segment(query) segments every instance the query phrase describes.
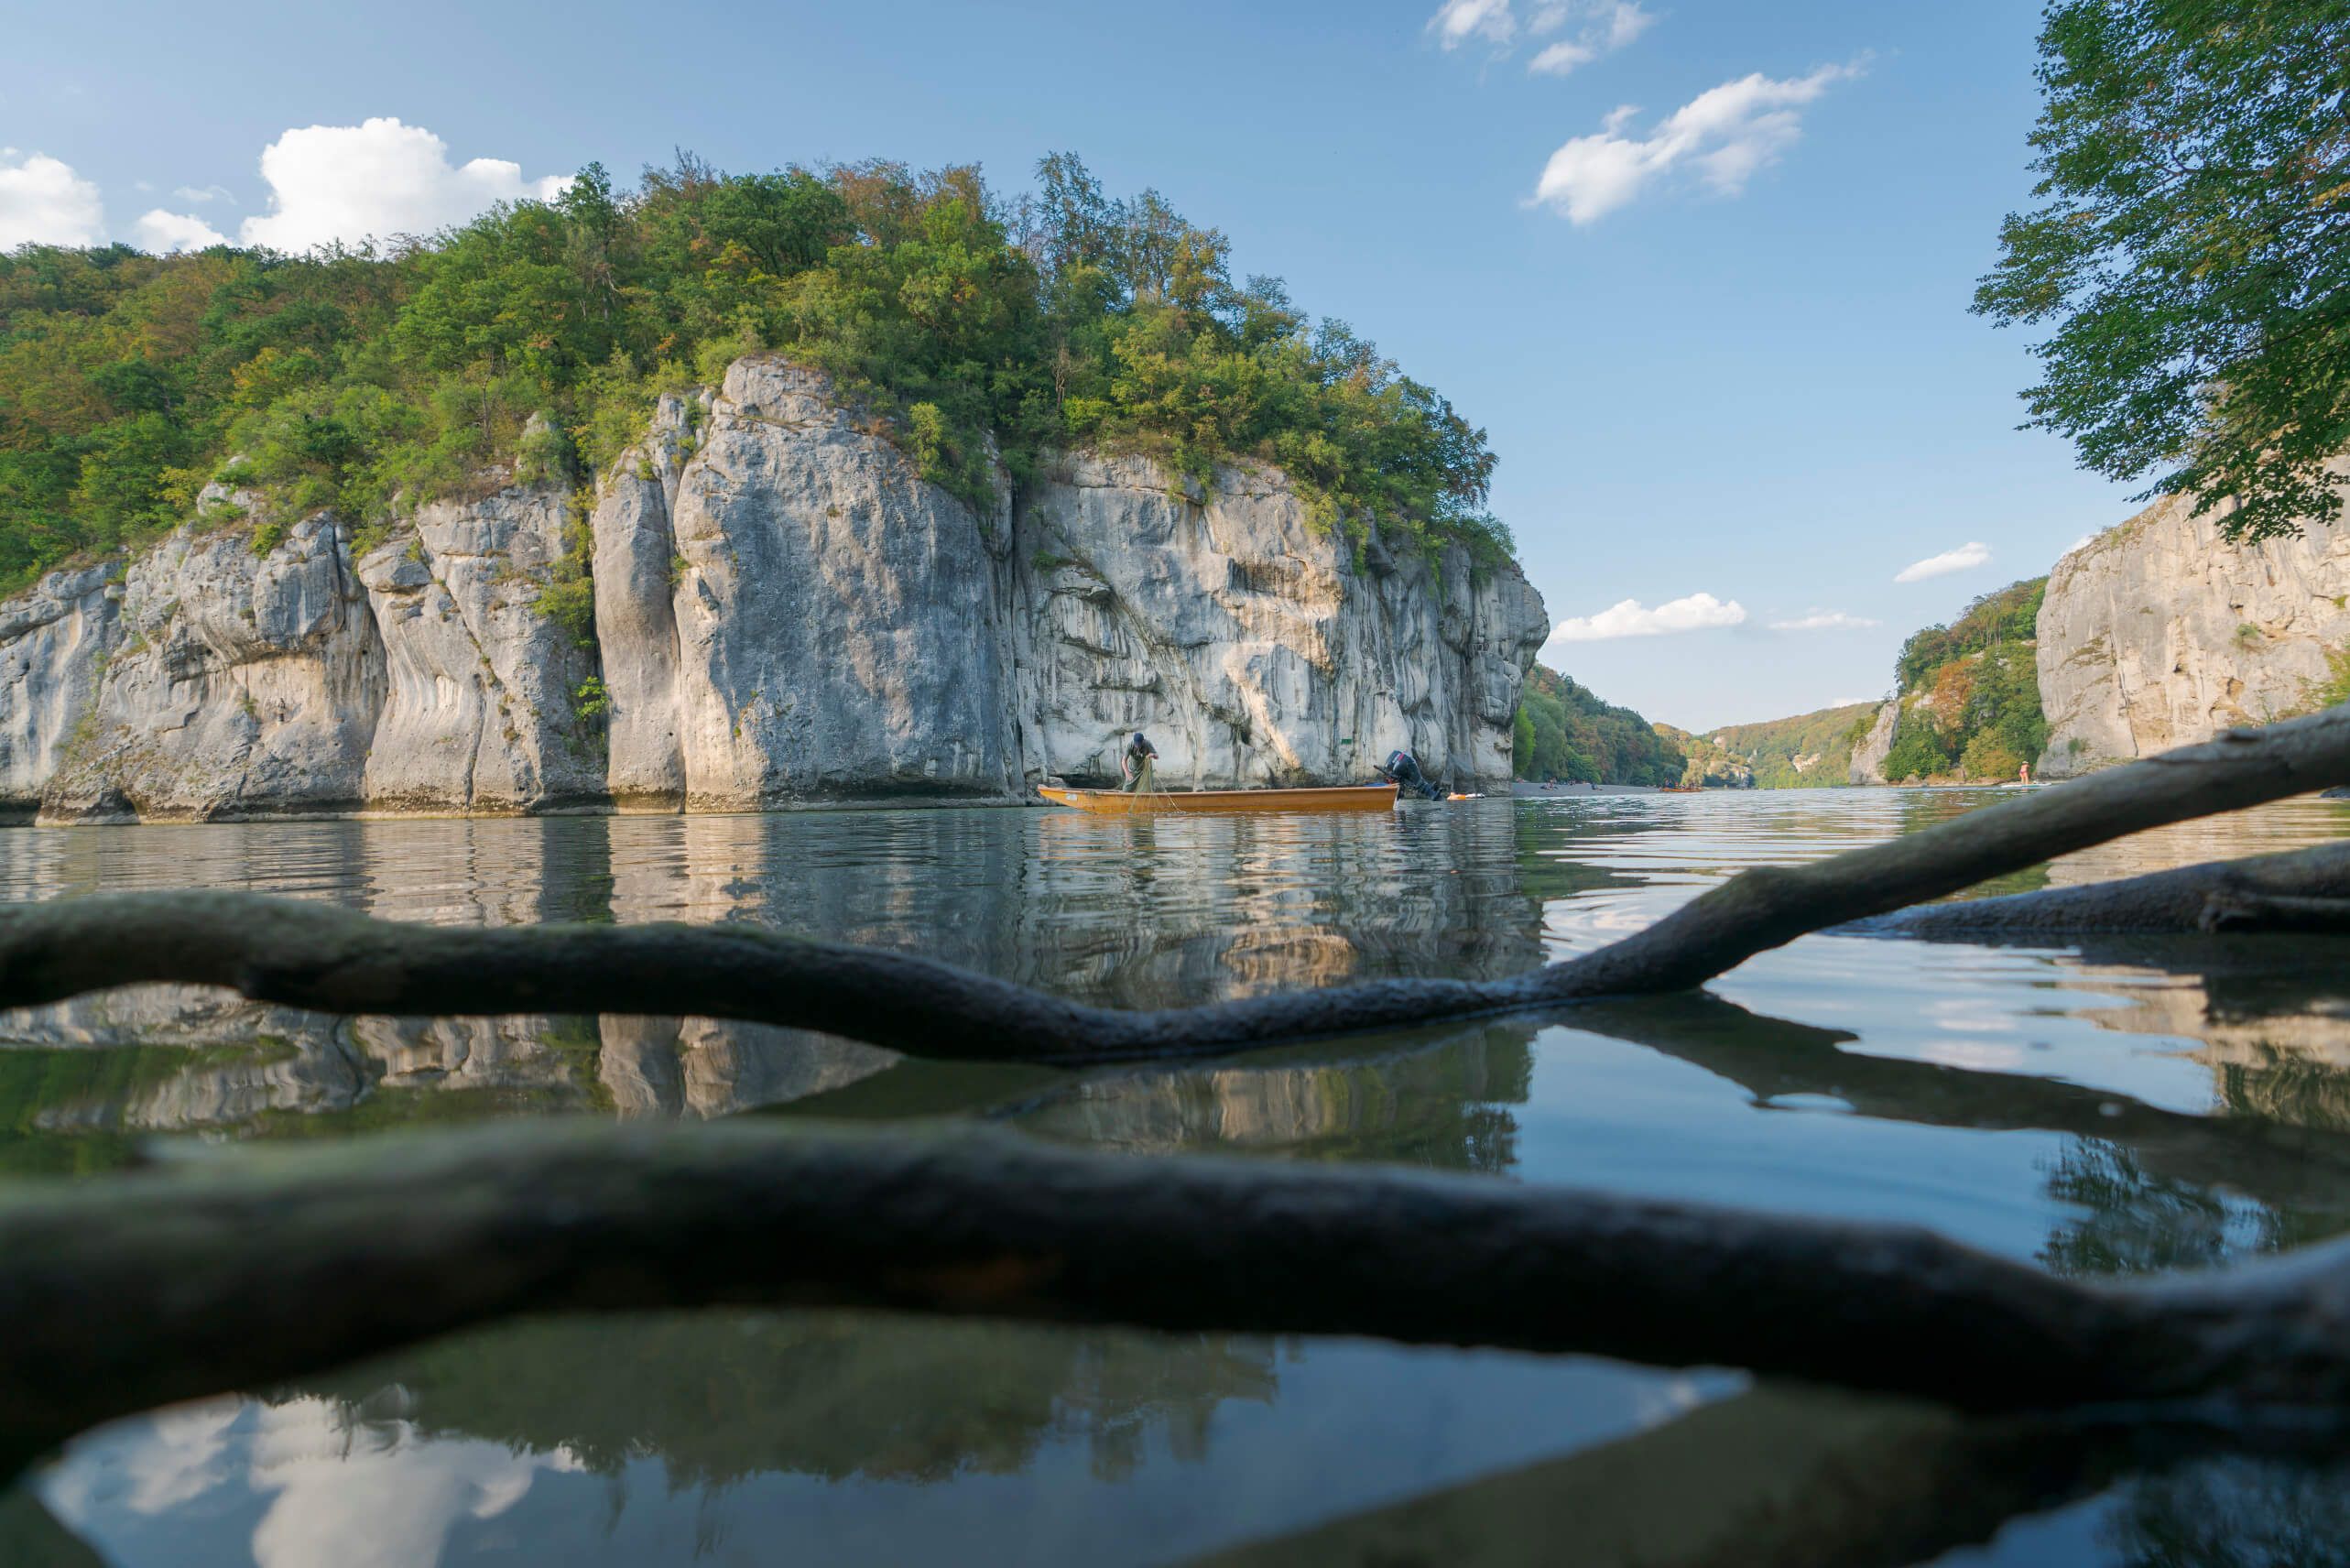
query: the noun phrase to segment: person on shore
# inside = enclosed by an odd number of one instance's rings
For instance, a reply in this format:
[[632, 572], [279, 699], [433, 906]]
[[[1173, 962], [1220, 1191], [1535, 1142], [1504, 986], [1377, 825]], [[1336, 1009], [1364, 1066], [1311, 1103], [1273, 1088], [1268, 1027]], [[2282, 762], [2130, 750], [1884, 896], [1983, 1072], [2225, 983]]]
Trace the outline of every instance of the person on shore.
[[2027, 760], [2019, 765], [2019, 784], [2029, 787], [2031, 782], [2029, 765]]
[[1121, 755], [1121, 767], [1124, 792], [1145, 793], [1152, 791], [1154, 768], [1157, 754], [1142, 732], [1137, 731], [1131, 735]]

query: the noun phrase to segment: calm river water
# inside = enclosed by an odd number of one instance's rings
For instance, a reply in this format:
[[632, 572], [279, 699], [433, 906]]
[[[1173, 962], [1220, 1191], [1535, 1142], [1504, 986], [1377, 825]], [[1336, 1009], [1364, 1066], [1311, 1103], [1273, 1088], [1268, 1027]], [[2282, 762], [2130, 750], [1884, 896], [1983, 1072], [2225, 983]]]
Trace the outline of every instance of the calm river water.
[[[1373, 1343], [1050, 1330], [853, 1315], [715, 1313], [526, 1324], [467, 1336], [309, 1384], [158, 1413], [86, 1435], [0, 1507], [0, 1562], [392, 1568], [479, 1561], [609, 1564], [1744, 1563], [2244, 1563], [2350, 1561], [2350, 1459], [2141, 1443], [2034, 1443], [1913, 1409], [1597, 1361], [1407, 1350]], [[1235, 1151], [1270, 1159], [1399, 1161], [1523, 1181], [1910, 1222], [2071, 1275], [2195, 1268], [2350, 1229], [2350, 944], [2275, 938], [2033, 951], [1817, 936], [1748, 964], [1703, 996], [1326, 1045], [1196, 1068], [1087, 1074], [932, 1066], [794, 1032], [677, 1019], [325, 1020], [198, 993], [137, 992], [0, 1020], [0, 1170], [101, 1172], [148, 1138], [340, 1137], [405, 1124], [527, 1116], [993, 1117], [1040, 1138], [1121, 1149]], [[1009, 810], [0, 831], [0, 900], [181, 885], [256, 888], [432, 922], [736, 920], [927, 953], [1097, 1001], [1147, 1007], [1390, 975], [1503, 975], [1611, 939], [1746, 866], [1803, 860], [1910, 830], [1993, 800], [1989, 792], [1823, 791], [1492, 801], [1384, 815], [1131, 822]], [[2086, 880], [2350, 834], [2350, 805], [2302, 801], [2133, 839], [2006, 881], [2005, 888]]]

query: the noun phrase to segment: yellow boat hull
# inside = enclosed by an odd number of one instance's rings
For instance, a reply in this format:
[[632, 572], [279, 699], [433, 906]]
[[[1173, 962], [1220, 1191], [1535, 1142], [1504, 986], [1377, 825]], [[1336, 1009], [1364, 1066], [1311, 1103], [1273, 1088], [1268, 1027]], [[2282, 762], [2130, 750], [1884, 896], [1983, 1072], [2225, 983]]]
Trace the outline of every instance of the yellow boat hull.
[[1046, 800], [1088, 812], [1107, 815], [1167, 814], [1224, 814], [1273, 812], [1373, 811], [1392, 810], [1398, 792], [1393, 784], [1362, 786], [1223, 790], [1164, 791], [1133, 794], [1116, 790], [1039, 788], [1039, 793]]

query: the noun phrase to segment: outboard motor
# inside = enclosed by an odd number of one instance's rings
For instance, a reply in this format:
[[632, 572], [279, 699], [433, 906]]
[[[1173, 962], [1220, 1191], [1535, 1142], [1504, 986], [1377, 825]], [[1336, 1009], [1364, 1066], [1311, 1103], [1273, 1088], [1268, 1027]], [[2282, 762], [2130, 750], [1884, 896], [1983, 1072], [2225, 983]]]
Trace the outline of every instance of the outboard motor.
[[1391, 753], [1383, 766], [1377, 769], [1382, 775], [1398, 785], [1399, 789], [1416, 793], [1431, 800], [1442, 800], [1444, 793], [1439, 786], [1426, 777], [1415, 759], [1409, 752], [1398, 750]]

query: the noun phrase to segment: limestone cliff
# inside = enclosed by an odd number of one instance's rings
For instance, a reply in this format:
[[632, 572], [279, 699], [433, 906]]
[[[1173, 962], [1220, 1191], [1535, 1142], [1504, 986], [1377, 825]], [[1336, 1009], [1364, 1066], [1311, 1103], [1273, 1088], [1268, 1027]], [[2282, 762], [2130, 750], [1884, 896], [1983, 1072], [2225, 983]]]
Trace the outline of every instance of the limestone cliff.
[[[485, 475], [478, 495], [430, 504], [395, 538], [363, 548], [326, 513], [269, 537], [192, 524], [128, 564], [53, 573], [0, 613], [0, 806], [56, 820], [181, 819], [354, 811], [527, 812], [582, 805], [697, 811], [905, 794], [1011, 799], [1047, 777], [1105, 777], [1128, 730], [1149, 733], [1171, 783], [1264, 784], [1355, 779], [1398, 746], [1464, 788], [1507, 780], [1517, 693], [1547, 628], [1540, 600], [1513, 566], [1477, 567], [1457, 548], [1438, 560], [1316, 530], [1300, 493], [1268, 468], [1226, 464], [1206, 483], [1180, 481], [1142, 457], [1071, 453], [978, 506], [923, 479], [914, 463], [832, 400], [821, 377], [771, 355], [734, 365], [721, 387], [661, 401], [647, 436], [597, 481], [591, 511], [596, 646], [583, 648], [539, 610], [539, 593], [569, 564], [565, 491]], [[579, 714], [593, 678], [609, 705], [604, 727]]]
[[1891, 750], [1900, 709], [1899, 699], [1888, 699], [1878, 707], [1868, 731], [1854, 746], [1849, 764], [1849, 780], [1854, 785], [1883, 785], [1889, 782], [1883, 769]]
[[2056, 779], [2199, 741], [2234, 725], [2263, 723], [2305, 710], [2350, 646], [2350, 527], [2309, 524], [2298, 538], [2236, 546], [2222, 540], [2217, 525], [2230, 506], [2193, 517], [2190, 500], [2165, 500], [2065, 556], [2053, 569], [2038, 621], [2038, 674], [2051, 738], [2038, 771]]
[[1514, 569], [1478, 574], [1457, 549], [1437, 565], [1370, 545], [1358, 567], [1344, 539], [1315, 531], [1300, 496], [1271, 470], [1223, 466], [1211, 485], [1179, 488], [1145, 459], [1076, 455], [1026, 495], [1016, 522], [1017, 707], [1030, 773], [1109, 776], [1118, 735], [1140, 727], [1160, 753], [1160, 776], [1184, 785], [1305, 783], [1365, 777], [1364, 766], [1399, 747], [1466, 785], [1503, 785], [1511, 775], [1511, 725], [1519, 688], [1548, 628], [1540, 599]]

